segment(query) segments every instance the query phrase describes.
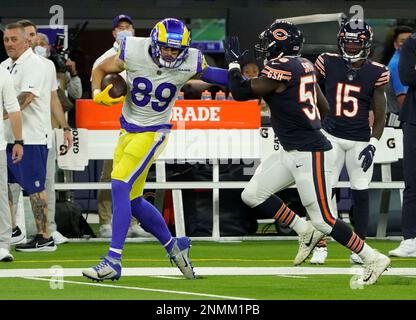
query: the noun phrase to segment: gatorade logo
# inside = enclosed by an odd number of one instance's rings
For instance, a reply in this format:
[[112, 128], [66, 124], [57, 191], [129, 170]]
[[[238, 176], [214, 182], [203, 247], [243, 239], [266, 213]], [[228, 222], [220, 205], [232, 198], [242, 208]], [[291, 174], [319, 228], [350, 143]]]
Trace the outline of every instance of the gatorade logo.
[[220, 107], [216, 107], [200, 106], [202, 107], [197, 107], [177, 108], [173, 107], [172, 110], [171, 120], [176, 122], [187, 121], [197, 121], [204, 122], [202, 121], [218, 122], [221, 120], [219, 115], [220, 111]]
[[60, 145], [59, 150], [59, 155], [62, 156], [66, 155], [68, 151], [68, 147], [65, 145]]

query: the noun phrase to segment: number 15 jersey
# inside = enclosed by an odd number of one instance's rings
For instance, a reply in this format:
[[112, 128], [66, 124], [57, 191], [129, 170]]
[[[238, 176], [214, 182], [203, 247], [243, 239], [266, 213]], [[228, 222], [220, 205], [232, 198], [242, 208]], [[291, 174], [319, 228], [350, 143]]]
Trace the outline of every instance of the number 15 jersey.
[[368, 119], [375, 88], [382, 86], [388, 83], [389, 79], [389, 70], [382, 64], [377, 63], [367, 59], [358, 70], [349, 70], [343, 58], [339, 54], [323, 53], [316, 59], [315, 66], [325, 80], [325, 95], [329, 104], [329, 112], [327, 116], [335, 120], [335, 128], [330, 130], [330, 134], [339, 138], [355, 141], [369, 141], [371, 132]]
[[178, 67], [173, 69], [158, 66], [151, 57], [149, 50], [151, 43], [151, 38], [132, 37], [128, 37], [121, 44], [119, 52], [119, 58], [125, 62], [125, 66], [127, 73], [127, 81], [128, 91], [124, 101], [121, 120], [121, 126], [128, 131], [134, 127], [134, 131], [139, 130], [143, 127], [151, 127], [156, 130], [160, 128], [169, 127], [171, 110], [182, 86], [191, 78], [196, 74], [203, 71], [206, 66], [206, 62], [201, 53], [198, 49], [189, 48], [188, 56], [184, 62]]

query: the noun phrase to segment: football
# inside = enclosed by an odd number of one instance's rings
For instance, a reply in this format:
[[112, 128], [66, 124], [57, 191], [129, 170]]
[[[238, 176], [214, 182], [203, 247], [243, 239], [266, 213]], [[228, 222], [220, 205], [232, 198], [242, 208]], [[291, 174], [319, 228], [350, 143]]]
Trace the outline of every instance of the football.
[[113, 84], [113, 86], [109, 92], [109, 96], [113, 98], [117, 98], [121, 96], [125, 96], [127, 93], [127, 85], [124, 79], [118, 74], [107, 74], [103, 79], [101, 83], [101, 90], [104, 90], [109, 84]]

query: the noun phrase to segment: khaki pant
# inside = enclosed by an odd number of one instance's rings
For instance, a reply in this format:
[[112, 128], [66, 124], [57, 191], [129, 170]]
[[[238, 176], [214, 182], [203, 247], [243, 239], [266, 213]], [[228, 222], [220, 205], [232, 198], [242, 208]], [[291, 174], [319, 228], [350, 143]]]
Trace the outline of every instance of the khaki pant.
[[[112, 214], [112, 199], [111, 190], [98, 190], [98, 205], [99, 223], [100, 225], [107, 224], [111, 224]], [[113, 165], [113, 160], [104, 160], [103, 166], [100, 178], [100, 182], [106, 182], [111, 183], [111, 173]], [[137, 224], [137, 220], [133, 217], [132, 218], [131, 225]]]

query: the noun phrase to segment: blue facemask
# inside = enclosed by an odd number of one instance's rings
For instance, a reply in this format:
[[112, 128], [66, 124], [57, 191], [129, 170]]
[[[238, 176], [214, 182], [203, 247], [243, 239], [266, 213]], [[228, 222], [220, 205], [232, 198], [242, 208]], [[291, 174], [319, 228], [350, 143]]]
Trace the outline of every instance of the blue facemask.
[[47, 48], [45, 48], [41, 46], [36, 46], [34, 49], [35, 53], [42, 57], [47, 58], [48, 56], [48, 52]]
[[126, 37], [133, 36], [133, 32], [129, 30], [125, 30], [118, 32], [116, 35], [116, 40], [119, 44], [120, 43], [124, 40], [125, 40]]

